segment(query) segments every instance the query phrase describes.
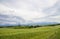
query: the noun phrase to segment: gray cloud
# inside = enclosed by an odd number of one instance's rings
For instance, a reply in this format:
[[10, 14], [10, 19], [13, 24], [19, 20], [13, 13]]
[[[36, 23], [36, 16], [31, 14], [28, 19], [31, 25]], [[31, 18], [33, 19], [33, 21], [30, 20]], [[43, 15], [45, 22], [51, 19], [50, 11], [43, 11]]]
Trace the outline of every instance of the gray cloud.
[[[20, 22], [20, 21], [23, 21], [21, 23], [24, 23], [25, 22], [25, 23], [29, 23], [29, 22], [38, 22], [38, 21], [41, 22], [41, 21], [49, 21], [51, 19], [51, 21], [55, 20], [57, 23], [59, 19], [59, 16], [58, 15], [60, 15], [60, 1], [57, 2], [56, 0], [0, 0], [0, 13], [6, 14], [5, 15], [2, 15], [0, 14], [0, 22], [1, 20], [5, 20], [5, 22], [8, 20], [8, 22]], [[55, 18], [55, 17], [57, 17]], [[56, 19], [56, 20], [55, 19]]]
[[18, 24], [20, 23], [21, 25], [21, 22], [25, 22], [26, 21], [22, 18], [17, 16], [7, 15], [0, 14], [0, 24], [3, 24], [1, 23], [6, 24], [6, 23], [9, 24], [15, 24], [13, 23]]

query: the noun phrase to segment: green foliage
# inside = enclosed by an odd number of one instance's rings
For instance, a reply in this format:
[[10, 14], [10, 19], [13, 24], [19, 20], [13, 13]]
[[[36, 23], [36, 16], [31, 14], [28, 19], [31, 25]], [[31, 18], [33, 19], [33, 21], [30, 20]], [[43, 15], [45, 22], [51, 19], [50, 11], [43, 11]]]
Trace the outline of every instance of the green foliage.
[[[27, 29], [29, 28], [25, 29], [14, 29], [14, 27], [12, 28], [0, 28], [0, 39], [60, 39], [59, 35], [60, 37], [60, 26], [45, 26], [47, 27], [42, 27]], [[18, 28], [21, 27], [20, 25]], [[23, 27], [24, 27], [24, 26], [23, 25]], [[31, 25], [31, 27], [32, 27], [32, 26]]]
[[20, 29], [27, 29], [30, 28], [28, 29], [33, 28], [42, 27], [40, 26], [36, 25], [38, 26], [0, 26], [0, 28], [9, 28]]
[[33, 28], [41, 27], [50, 26], [56, 26], [60, 25], [60, 24], [50, 24], [46, 25], [34, 25], [28, 26], [30, 25], [26, 26], [28, 25], [21, 26], [23, 25], [13, 26], [0, 26], [0, 28], [9, 28], [20, 29], [26, 29], [30, 28], [28, 29]]

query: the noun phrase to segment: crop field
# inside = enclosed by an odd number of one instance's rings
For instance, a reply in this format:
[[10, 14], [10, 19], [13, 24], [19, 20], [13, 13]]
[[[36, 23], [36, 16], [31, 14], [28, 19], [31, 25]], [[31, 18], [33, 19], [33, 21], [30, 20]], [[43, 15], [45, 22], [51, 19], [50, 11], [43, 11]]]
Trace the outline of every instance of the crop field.
[[41, 27], [28, 29], [19, 29], [7, 28], [0, 28], [0, 39], [60, 39], [60, 26], [47, 26], [45, 27]]

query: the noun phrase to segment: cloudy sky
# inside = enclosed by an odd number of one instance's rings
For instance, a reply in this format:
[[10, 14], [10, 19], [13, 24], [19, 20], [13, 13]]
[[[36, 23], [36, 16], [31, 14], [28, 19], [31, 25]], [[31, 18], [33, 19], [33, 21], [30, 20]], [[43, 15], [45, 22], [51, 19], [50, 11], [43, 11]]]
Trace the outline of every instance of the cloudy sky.
[[[52, 22], [60, 22], [60, 1], [58, 0], [0, 0], [0, 14], [8, 15], [12, 16], [16, 16], [20, 17], [26, 21], [29, 22], [45, 22], [43, 21]], [[1, 19], [3, 17], [0, 18]], [[9, 18], [8, 17], [8, 19], [9, 19]], [[0, 20], [0, 21], [1, 21], [2, 20]]]

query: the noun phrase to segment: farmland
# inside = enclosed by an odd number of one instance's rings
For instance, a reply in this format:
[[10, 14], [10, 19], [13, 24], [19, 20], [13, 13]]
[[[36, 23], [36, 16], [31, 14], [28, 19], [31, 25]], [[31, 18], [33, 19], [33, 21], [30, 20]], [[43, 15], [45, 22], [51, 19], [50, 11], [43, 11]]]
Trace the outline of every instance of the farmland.
[[59, 35], [60, 37], [60, 26], [47, 26], [45, 27], [41, 27], [28, 29], [19, 29], [7, 28], [0, 28], [0, 39], [60, 39]]

